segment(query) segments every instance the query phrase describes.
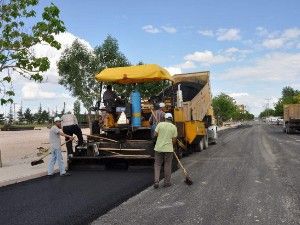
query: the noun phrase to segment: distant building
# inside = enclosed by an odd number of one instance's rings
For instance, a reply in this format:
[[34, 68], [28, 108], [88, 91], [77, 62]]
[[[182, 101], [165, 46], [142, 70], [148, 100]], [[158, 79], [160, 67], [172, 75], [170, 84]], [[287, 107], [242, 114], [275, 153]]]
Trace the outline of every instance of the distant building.
[[244, 113], [246, 109], [244, 108], [246, 108], [245, 105], [241, 104], [242, 105], [238, 105], [239, 110], [243, 113]]

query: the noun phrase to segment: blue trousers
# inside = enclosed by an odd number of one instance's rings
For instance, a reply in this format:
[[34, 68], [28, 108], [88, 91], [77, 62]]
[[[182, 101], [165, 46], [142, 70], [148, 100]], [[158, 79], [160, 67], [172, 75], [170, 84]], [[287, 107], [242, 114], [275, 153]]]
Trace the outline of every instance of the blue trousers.
[[59, 167], [60, 173], [60, 175], [64, 175], [62, 174], [66, 173], [64, 165], [64, 163], [62, 155], [61, 149], [52, 149], [51, 152], [51, 160], [49, 161], [48, 170], [48, 175], [52, 175], [54, 171], [54, 166], [57, 161]]

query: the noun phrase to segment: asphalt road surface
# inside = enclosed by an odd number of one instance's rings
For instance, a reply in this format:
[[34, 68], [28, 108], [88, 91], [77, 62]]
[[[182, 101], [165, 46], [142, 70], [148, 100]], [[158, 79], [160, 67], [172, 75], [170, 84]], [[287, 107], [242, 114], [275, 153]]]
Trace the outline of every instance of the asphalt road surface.
[[300, 134], [288, 135], [284, 134], [279, 126], [254, 124], [253, 126], [245, 126], [235, 129], [226, 130], [220, 138], [217, 145], [213, 146], [206, 150], [184, 159], [184, 164], [188, 169], [194, 182], [193, 186], [186, 186], [182, 181], [180, 172], [172, 177], [173, 186], [169, 188], [159, 188], [158, 190], [148, 189], [96, 220], [92, 225], [118, 225], [137, 224], [149, 225], [156, 224], [183, 225], [257, 225], [293, 225], [300, 224]]
[[[300, 135], [284, 135], [279, 127], [271, 125], [257, 125], [245, 126], [235, 129], [230, 129], [222, 132], [217, 145], [212, 146], [207, 150], [188, 157], [193, 163], [188, 169], [197, 168], [197, 172], [192, 172], [194, 183], [188, 193], [183, 185], [175, 185], [169, 189], [160, 189], [137, 200], [139, 204], [134, 203], [131, 207], [130, 202], [124, 207], [100, 217], [97, 224], [131, 224], [132, 220], [137, 224], [203, 224], [207, 225], [228, 224], [268, 224], [272, 225], [283, 224], [300, 224]], [[87, 224], [125, 200], [151, 185], [153, 173], [151, 169], [138, 168], [127, 171], [74, 171], [71, 177], [40, 178], [32, 181], [0, 188], [0, 224]], [[167, 206], [157, 207], [157, 196], [167, 198], [164, 202], [171, 201], [176, 202], [175, 206]]]
[[71, 177], [63, 177], [57, 176], [53, 178], [49, 178], [45, 177], [6, 187], [0, 188], [0, 225], [31, 225], [35, 224], [39, 225], [50, 224], [54, 225], [65, 224], [71, 225], [82, 224], [88, 224], [109, 210], [152, 184], [153, 173], [151, 168], [138, 168], [131, 168], [127, 171], [116, 170], [110, 171], [103, 170], [97, 171], [72, 171]]

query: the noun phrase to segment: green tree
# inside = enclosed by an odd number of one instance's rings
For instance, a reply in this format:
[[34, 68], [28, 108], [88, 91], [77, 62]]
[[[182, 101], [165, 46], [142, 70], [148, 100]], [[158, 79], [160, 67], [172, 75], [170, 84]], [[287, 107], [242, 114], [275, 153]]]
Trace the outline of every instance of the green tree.
[[77, 100], [74, 102], [73, 109], [74, 114], [79, 120], [80, 110], [80, 102], [81, 101]]
[[77, 40], [75, 40], [72, 44], [70, 48], [68, 48], [63, 52], [61, 57], [58, 63], [59, 77], [59, 83], [68, 89], [74, 97], [81, 101], [88, 111], [99, 94], [100, 86], [98, 88], [94, 78], [96, 70], [93, 66], [94, 56], [90, 50], [84, 45]]
[[24, 113], [24, 118], [27, 123], [32, 124], [34, 120], [34, 118], [32, 114], [30, 109], [28, 108], [27, 108]]
[[220, 123], [227, 121], [231, 119], [235, 116], [238, 109], [235, 102], [233, 98], [223, 93], [221, 93], [221, 94], [213, 98], [212, 103], [213, 108], [219, 124]]
[[60, 75], [59, 83], [68, 89], [72, 94], [75, 97], [83, 103], [84, 108], [86, 108], [88, 112], [88, 120], [91, 127], [91, 108], [96, 101], [100, 99], [102, 88], [102, 83], [97, 82], [95, 79], [95, 74], [107, 67], [117, 67], [130, 65], [125, 56], [119, 51], [117, 40], [109, 36], [108, 36], [101, 45], [96, 47], [93, 52], [77, 40], [73, 42], [72, 46], [64, 51], [58, 63], [59, 77]]
[[300, 103], [300, 91], [294, 89], [288, 86], [286, 87], [284, 87], [282, 91], [282, 96], [274, 106], [275, 110], [275, 116], [283, 116], [283, 108], [285, 104], [293, 104]]
[[43, 110], [41, 114], [41, 123], [44, 124], [44, 123], [49, 121], [50, 120], [50, 116], [48, 111], [44, 110]]
[[24, 121], [24, 116], [22, 107], [22, 105], [18, 111], [17, 110], [17, 115], [19, 123], [23, 123]]
[[8, 123], [11, 124], [13, 123], [14, 119], [12, 107], [12, 103], [10, 106], [9, 114], [7, 115]]
[[[65, 31], [65, 27], [63, 21], [60, 20], [59, 16], [60, 10], [53, 4], [45, 7], [40, 21], [33, 24], [31, 19], [36, 17], [36, 12], [33, 8], [40, 2], [37, 0], [2, 0], [0, 3], [0, 66], [0, 82], [8, 84], [12, 83], [10, 73], [12, 72], [17, 73], [24, 77], [28, 78], [35, 81], [40, 81], [44, 78], [41, 73], [48, 70], [50, 66], [49, 61], [47, 57], [36, 57], [32, 52], [32, 47], [37, 44], [42, 43], [46, 43], [57, 49], [61, 47], [59, 43], [55, 40], [54, 35]], [[10, 90], [6, 92], [4, 97], [1, 97], [1, 105], [2, 105], [8, 102], [13, 102], [12, 97], [15, 93]]]
[[261, 112], [259, 116], [260, 118], [272, 116], [276, 116], [275, 110], [273, 109], [266, 109], [262, 112]]
[[0, 124], [4, 124], [5, 119], [4, 114], [0, 114]]
[[42, 115], [42, 113], [43, 111], [41, 103], [40, 104], [38, 110], [38, 112], [34, 114], [34, 118], [36, 122], [37, 121], [38, 124], [42, 124], [42, 118], [43, 120]]

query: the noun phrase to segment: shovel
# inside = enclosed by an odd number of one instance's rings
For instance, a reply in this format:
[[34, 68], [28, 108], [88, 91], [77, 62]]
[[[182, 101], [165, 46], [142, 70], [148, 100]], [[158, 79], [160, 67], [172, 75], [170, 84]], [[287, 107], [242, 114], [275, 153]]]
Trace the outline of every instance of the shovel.
[[[40, 159], [32, 161], [31, 163], [31, 167], [32, 166], [38, 165], [44, 163], [44, 160], [43, 159], [52, 153], [50, 151], [49, 153], [41, 157]], [[74, 140], [72, 139], [71, 139], [67, 141], [60, 145], [62, 146], [66, 144], [68, 142]]]

